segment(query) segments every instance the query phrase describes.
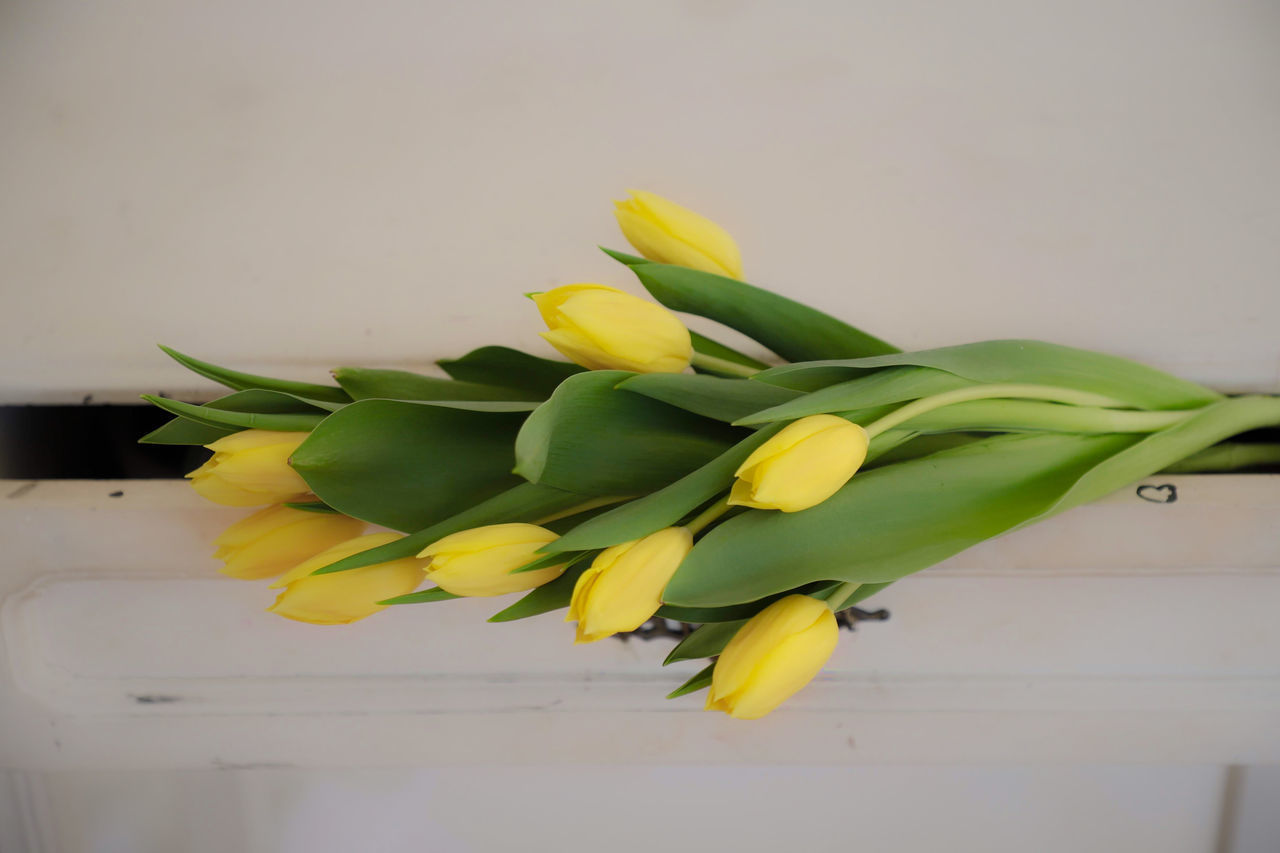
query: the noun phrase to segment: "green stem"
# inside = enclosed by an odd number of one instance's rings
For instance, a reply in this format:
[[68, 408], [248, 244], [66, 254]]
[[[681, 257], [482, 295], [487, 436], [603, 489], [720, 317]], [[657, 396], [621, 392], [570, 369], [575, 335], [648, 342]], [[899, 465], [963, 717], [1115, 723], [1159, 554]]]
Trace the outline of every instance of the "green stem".
[[760, 372], [758, 369], [731, 361], [694, 351], [691, 361], [692, 365], [710, 372], [733, 377], [748, 378]]
[[689, 522], [684, 525], [695, 536], [729, 510], [729, 496], [725, 495]]
[[918, 399], [873, 422], [865, 427], [868, 437], [872, 438], [881, 433], [913, 418], [942, 407], [961, 402], [994, 398], [1016, 398], [1042, 400], [1073, 405], [1110, 407], [1125, 406], [1123, 402], [1100, 395], [1054, 386], [1026, 384], [987, 384], [959, 389]]
[[827, 596], [826, 601], [827, 606], [833, 613], [837, 613], [844, 608], [845, 603], [863, 584], [859, 582], [846, 582], [838, 586]]

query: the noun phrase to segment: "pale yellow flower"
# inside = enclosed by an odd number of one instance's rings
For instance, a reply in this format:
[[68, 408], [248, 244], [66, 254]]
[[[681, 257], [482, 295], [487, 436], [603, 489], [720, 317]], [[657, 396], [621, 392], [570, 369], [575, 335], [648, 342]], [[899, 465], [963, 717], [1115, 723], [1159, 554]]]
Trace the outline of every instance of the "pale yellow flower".
[[565, 621], [577, 621], [576, 642], [592, 642], [618, 633], [637, 629], [653, 616], [660, 606], [662, 592], [692, 547], [692, 533], [685, 527], [669, 527], [637, 540], [613, 546], [601, 552], [586, 571], [577, 580]]
[[711, 220], [653, 193], [632, 190], [630, 199], [615, 202], [615, 215], [626, 239], [644, 257], [657, 262], [688, 267], [732, 278], [742, 278], [742, 263], [738, 246], [728, 232]]
[[224, 437], [206, 446], [215, 454], [200, 467], [187, 475], [197, 493], [216, 503], [233, 506], [253, 506], [297, 500], [309, 492], [309, 487], [300, 475], [288, 465], [288, 459], [310, 433], [247, 429]]
[[790, 424], [755, 450], [736, 471], [737, 480], [731, 490], [729, 504], [762, 509], [775, 509], [787, 512], [800, 511], [821, 503], [834, 494], [854, 475], [865, 459], [869, 443], [867, 433], [859, 426], [837, 416], [824, 414], [805, 417]]
[[825, 603], [804, 595], [790, 595], [771, 604], [751, 619], [735, 634], [717, 660], [705, 709], [723, 711], [738, 719], [755, 719], [766, 715], [806, 685], [822, 668], [835, 650], [838, 640], [838, 627], [834, 616]]
[[492, 525], [466, 530], [443, 537], [420, 552], [419, 557], [428, 558], [427, 578], [446, 591], [459, 596], [493, 596], [532, 589], [554, 580], [564, 571], [565, 563], [525, 572], [512, 573], [514, 569], [528, 564], [539, 558], [538, 549], [558, 538], [554, 532], [526, 522]]
[[614, 369], [638, 372], [680, 372], [689, 366], [693, 352], [689, 331], [672, 312], [657, 304], [601, 284], [579, 283], [559, 287], [532, 297], [549, 329], [541, 336], [572, 361], [590, 369]]
[[366, 526], [364, 522], [337, 513], [300, 511], [280, 504], [259, 511], [228, 527], [213, 543], [218, 547], [214, 557], [225, 562], [222, 574], [241, 579], [260, 579], [279, 574], [333, 546], [360, 535]]
[[293, 620], [323, 625], [349, 624], [384, 609], [378, 602], [415, 591], [424, 578], [423, 559], [404, 558], [350, 570], [313, 576], [314, 571], [351, 555], [398, 540], [402, 536], [392, 533], [374, 533], [352, 539], [335, 546], [298, 565], [273, 584], [272, 588], [285, 587], [269, 611]]

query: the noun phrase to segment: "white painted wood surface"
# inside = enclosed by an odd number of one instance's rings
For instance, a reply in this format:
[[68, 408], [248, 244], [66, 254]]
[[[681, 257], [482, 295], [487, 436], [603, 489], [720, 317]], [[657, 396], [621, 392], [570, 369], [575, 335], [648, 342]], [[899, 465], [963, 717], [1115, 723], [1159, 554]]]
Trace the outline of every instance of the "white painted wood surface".
[[475, 600], [397, 607], [350, 627], [326, 628], [293, 623], [264, 612], [273, 595], [265, 584], [221, 579], [207, 553], [217, 530], [243, 513], [207, 505], [176, 481], [6, 483], [0, 514], [3, 637], [8, 652], [0, 701], [6, 731], [0, 765], [37, 769], [295, 766], [616, 762], [652, 763], [1073, 762], [1280, 762], [1280, 534], [1280, 476], [1162, 478], [1177, 488], [1176, 503], [1154, 504], [1129, 491], [977, 548], [899, 584], [872, 601], [893, 616], [847, 636], [824, 675], [781, 712], [753, 725], [701, 712], [699, 697], [670, 701], [661, 697], [699, 665], [658, 666], [670, 643], [609, 641], [576, 648], [558, 614], [498, 626], [483, 621], [502, 601]]

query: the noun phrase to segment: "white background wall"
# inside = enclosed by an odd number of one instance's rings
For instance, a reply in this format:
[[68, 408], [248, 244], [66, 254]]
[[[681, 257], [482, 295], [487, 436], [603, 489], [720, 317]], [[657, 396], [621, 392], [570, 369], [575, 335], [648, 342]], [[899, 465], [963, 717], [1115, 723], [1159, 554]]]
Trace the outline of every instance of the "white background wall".
[[[344, 3], [8, 0], [0, 19], [0, 401], [76, 400], [199, 387], [151, 347], [156, 340], [245, 369], [282, 368], [313, 378], [335, 363], [420, 364], [492, 341], [541, 348], [524, 291], [582, 279], [632, 285], [593, 245], [620, 245], [608, 203], [630, 185], [665, 193], [722, 221], [741, 241], [749, 278], [814, 303], [911, 349], [993, 337], [1038, 337], [1130, 355], [1225, 388], [1276, 390], [1280, 375], [1280, 286], [1280, 6], [1270, 2], [752, 2], [748, 0]], [[43, 823], [19, 836], [57, 851], [346, 849], [362, 839], [388, 850], [410, 848], [416, 830], [438, 850], [497, 850], [528, 827], [572, 850], [614, 830], [617, 850], [635, 849], [666, 818], [701, 845], [717, 841], [730, 821], [740, 846], [770, 841], [780, 816], [816, 849], [1270, 851], [1276, 836], [1256, 801], [1277, 783], [1243, 785], [1228, 818], [1254, 814], [1233, 837], [1221, 820], [1227, 771], [1213, 766], [1074, 768], [899, 768], [463, 769], [31, 774], [8, 782]]]

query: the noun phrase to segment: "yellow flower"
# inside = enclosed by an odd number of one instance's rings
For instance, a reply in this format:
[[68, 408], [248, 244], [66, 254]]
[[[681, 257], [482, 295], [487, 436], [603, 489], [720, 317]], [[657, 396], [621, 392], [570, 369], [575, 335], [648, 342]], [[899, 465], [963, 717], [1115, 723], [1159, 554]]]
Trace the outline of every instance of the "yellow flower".
[[224, 437], [208, 445], [215, 454], [199, 468], [187, 475], [197, 493], [216, 503], [233, 506], [252, 506], [296, 500], [309, 492], [309, 487], [299, 474], [287, 464], [289, 457], [309, 434], [305, 432], [290, 432], [248, 429]]
[[539, 558], [538, 549], [558, 538], [557, 534], [536, 525], [524, 523], [494, 524], [444, 536], [417, 555], [428, 559], [427, 578], [449, 593], [461, 596], [493, 596], [535, 588], [551, 581], [563, 573], [566, 565], [562, 564], [526, 572], [512, 573], [516, 569]]
[[635, 630], [651, 618], [661, 605], [661, 593], [692, 547], [692, 533], [685, 527], [669, 527], [640, 539], [613, 546], [600, 553], [589, 567], [577, 580], [565, 621], [577, 621], [576, 643], [593, 642], [620, 632]]
[[329, 548], [360, 535], [366, 526], [364, 522], [340, 514], [303, 511], [277, 505], [259, 511], [228, 527], [213, 543], [219, 547], [213, 556], [226, 562], [221, 572], [231, 577], [250, 580], [264, 578], [279, 574]]
[[549, 329], [541, 336], [574, 362], [590, 369], [614, 369], [641, 372], [679, 373], [689, 366], [693, 351], [689, 332], [682, 322], [664, 307], [601, 284], [579, 283], [559, 287], [532, 297]]
[[398, 540], [402, 536], [392, 533], [374, 533], [352, 539], [334, 546], [299, 564], [274, 583], [271, 588], [285, 587], [269, 611], [293, 620], [323, 625], [348, 624], [385, 609], [376, 602], [413, 592], [422, 581], [424, 560], [405, 558], [345, 571], [313, 576], [312, 572], [351, 555]]
[[803, 510], [821, 503], [840, 489], [854, 474], [865, 460], [869, 437], [861, 427], [837, 416], [824, 414], [805, 417], [790, 424], [755, 450], [736, 471], [737, 480], [731, 490], [729, 504], [791, 512]]
[[767, 714], [803, 687], [822, 669], [838, 644], [838, 627], [834, 616], [825, 603], [804, 595], [791, 595], [771, 604], [751, 619], [736, 633], [717, 660], [706, 706], [706, 710], [721, 710], [738, 719], [757, 719]]
[[704, 217], [653, 193], [631, 190], [631, 199], [615, 202], [615, 214], [625, 237], [640, 254], [653, 261], [687, 267], [734, 278], [742, 278], [742, 264], [739, 249], [732, 237], [720, 226]]

